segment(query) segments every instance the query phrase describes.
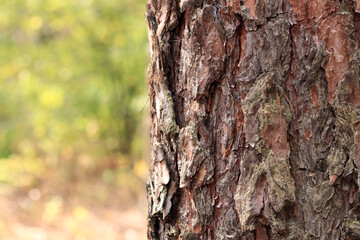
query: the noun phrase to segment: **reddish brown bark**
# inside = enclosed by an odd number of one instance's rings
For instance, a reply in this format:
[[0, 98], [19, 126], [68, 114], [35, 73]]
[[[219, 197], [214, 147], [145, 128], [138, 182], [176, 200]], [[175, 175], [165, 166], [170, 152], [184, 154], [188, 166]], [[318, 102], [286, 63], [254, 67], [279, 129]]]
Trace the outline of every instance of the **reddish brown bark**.
[[148, 239], [360, 239], [360, 196], [359, 192], [360, 142], [360, 2], [346, 0], [179, 0], [149, 0], [147, 11], [151, 57], [148, 82], [150, 91], [152, 128], [151, 135], [153, 148], [150, 175], [148, 183], [149, 220]]

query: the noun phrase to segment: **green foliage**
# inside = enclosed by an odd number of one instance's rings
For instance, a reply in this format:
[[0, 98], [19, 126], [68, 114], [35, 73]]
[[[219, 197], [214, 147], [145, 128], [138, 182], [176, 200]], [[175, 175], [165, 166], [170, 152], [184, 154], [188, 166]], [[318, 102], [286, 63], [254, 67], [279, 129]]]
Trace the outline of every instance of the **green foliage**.
[[60, 0], [0, 0], [1, 11], [0, 18], [0, 103], [0, 182], [20, 187], [27, 186], [32, 187], [42, 181], [53, 181], [60, 184], [87, 177], [91, 174], [102, 177], [105, 182], [119, 180], [111, 174], [133, 171], [137, 174], [139, 167], [145, 169], [142, 165], [132, 163], [131, 159], [143, 157], [139, 146], [144, 145], [143, 135], [135, 133], [143, 118], [140, 111], [146, 100], [146, 84], [145, 77], [147, 60], [147, 43], [145, 19], [145, 0], [78, 0], [74, 1]]

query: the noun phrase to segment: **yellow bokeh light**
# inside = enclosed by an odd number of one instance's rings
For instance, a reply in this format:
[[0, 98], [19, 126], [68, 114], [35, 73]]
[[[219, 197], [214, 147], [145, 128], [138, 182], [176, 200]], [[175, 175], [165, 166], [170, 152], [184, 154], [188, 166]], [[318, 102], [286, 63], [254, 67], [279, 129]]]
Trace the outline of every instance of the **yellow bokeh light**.
[[41, 16], [33, 16], [29, 19], [28, 23], [28, 27], [32, 30], [37, 30], [41, 28], [43, 24], [43, 20]]

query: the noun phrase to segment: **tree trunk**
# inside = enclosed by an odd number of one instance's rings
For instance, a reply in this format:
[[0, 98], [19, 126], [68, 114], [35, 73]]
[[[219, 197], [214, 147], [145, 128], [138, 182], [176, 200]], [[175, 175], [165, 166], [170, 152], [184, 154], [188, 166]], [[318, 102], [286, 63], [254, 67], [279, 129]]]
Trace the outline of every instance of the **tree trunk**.
[[360, 239], [360, 196], [359, 192], [360, 142], [360, 0], [148, 0], [147, 13], [151, 58], [148, 75], [150, 93], [152, 128], [152, 157], [149, 181], [147, 185], [149, 206], [148, 225], [148, 239]]

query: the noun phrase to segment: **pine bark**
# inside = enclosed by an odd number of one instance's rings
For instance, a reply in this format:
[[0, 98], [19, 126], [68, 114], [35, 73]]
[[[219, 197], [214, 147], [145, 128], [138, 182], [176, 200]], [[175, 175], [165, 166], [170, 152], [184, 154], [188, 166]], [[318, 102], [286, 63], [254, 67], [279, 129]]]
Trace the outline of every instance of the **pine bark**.
[[149, 207], [148, 214], [148, 239], [257, 239], [360, 239], [360, 173], [360, 0], [149, 0], [147, 7], [147, 18], [151, 57], [148, 76], [150, 102], [152, 151], [150, 175], [147, 185]]

